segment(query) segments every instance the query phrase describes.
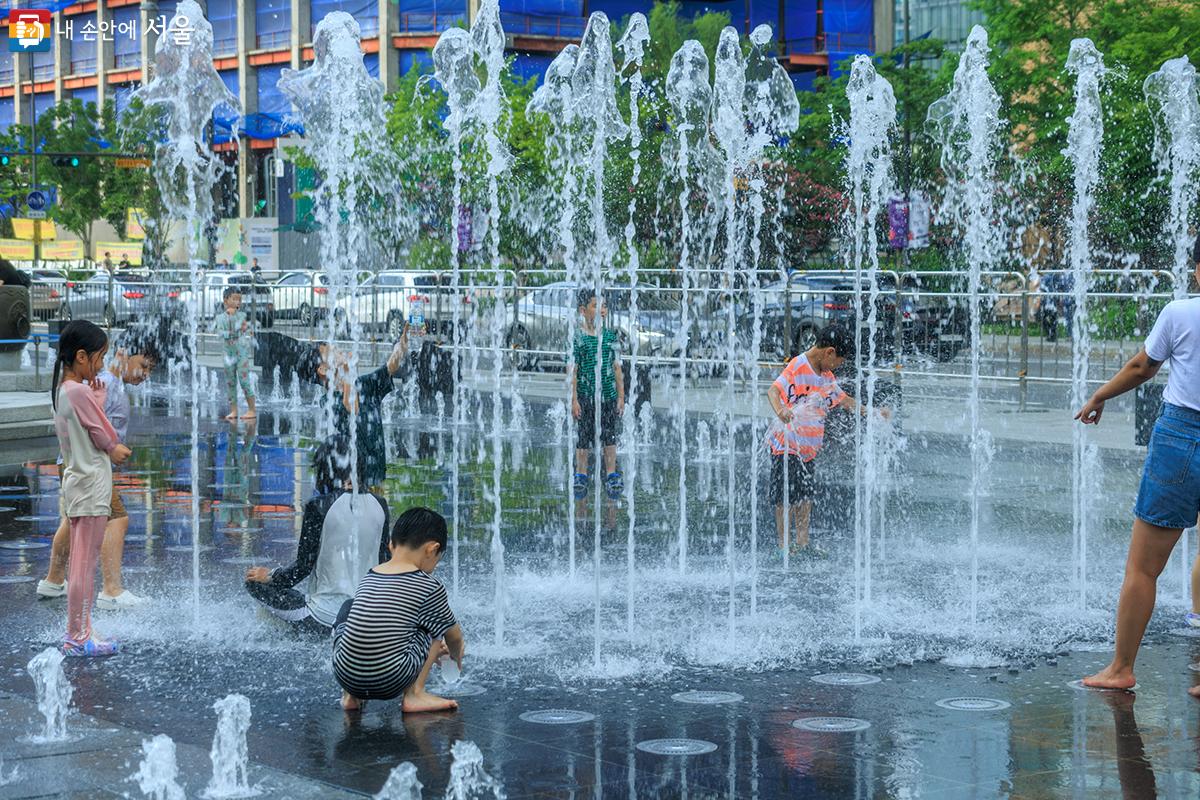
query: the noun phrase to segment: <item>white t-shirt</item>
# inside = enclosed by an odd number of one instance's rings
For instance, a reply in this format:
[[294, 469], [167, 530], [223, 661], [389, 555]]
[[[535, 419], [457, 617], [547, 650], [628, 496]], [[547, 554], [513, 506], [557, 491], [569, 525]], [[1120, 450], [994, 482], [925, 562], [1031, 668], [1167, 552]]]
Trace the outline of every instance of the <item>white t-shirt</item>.
[[1170, 301], [1159, 315], [1145, 343], [1145, 350], [1151, 359], [1165, 363], [1169, 370], [1167, 386], [1164, 395], [1164, 402], [1200, 411], [1200, 297]]

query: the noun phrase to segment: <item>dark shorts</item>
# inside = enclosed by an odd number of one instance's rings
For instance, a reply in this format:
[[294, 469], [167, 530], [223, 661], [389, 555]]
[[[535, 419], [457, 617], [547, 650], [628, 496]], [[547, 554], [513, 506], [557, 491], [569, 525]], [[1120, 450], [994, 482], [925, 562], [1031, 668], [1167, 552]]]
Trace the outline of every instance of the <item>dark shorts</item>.
[[785, 483], [784, 466], [786, 461], [787, 473], [786, 479], [787, 489], [787, 496], [786, 500], [789, 505], [796, 505], [813, 500], [815, 492], [814, 469], [814, 460], [804, 461], [797, 455], [771, 455], [770, 501], [777, 505], [782, 505], [785, 501]]
[[[576, 449], [590, 450], [595, 444], [595, 410], [594, 401], [591, 396], [579, 396], [581, 414], [576, 423], [577, 436]], [[604, 399], [601, 404], [601, 429], [600, 438], [602, 447], [617, 445], [620, 419], [617, 413], [616, 400]]]
[[1180, 529], [1195, 526], [1200, 508], [1200, 411], [1164, 403], [1162, 412], [1153, 429], [1134, 511], [1136, 517], [1155, 526]]

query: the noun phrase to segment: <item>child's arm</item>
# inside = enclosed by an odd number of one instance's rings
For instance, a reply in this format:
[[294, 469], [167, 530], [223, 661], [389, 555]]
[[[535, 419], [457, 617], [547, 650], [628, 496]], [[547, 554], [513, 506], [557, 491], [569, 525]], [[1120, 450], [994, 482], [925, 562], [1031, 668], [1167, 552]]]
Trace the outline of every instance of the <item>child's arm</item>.
[[573, 417], [577, 419], [582, 416], [582, 410], [578, 400], [577, 389], [577, 376], [578, 368], [577, 364], [572, 364], [571, 369], [571, 409]]
[[460, 625], [457, 623], [445, 632], [444, 640], [451, 657], [458, 665], [461, 671], [462, 661], [465, 648], [465, 639]]
[[780, 420], [786, 423], [791, 419], [791, 411], [782, 401], [778, 385], [773, 383], [768, 387], [767, 396], [774, 412]]
[[129, 448], [121, 444], [113, 427], [95, 398], [95, 393], [88, 387], [79, 383], [70, 383], [67, 391], [72, 407], [81, 425], [88, 433], [93, 445], [110, 456], [115, 463], [123, 463], [130, 453]]
[[[837, 406], [858, 412], [862, 416], [867, 416], [868, 412], [867, 407], [862, 405], [853, 397], [847, 394], [843, 393], [841, 399], [837, 402]], [[878, 413], [885, 419], [890, 419], [891, 415], [891, 408], [884, 406], [877, 408]]]
[[614, 351], [614, 376], [617, 392], [617, 412], [620, 416], [623, 412], [625, 401], [625, 389], [622, 366], [619, 356]]
[[[322, 504], [319, 498], [315, 498], [305, 505], [300, 538], [294, 563], [286, 568], [279, 568], [268, 573], [266, 580], [261, 581], [281, 588], [291, 588], [310, 575], [316, 564], [320, 549], [320, 544], [324, 519]], [[250, 576], [252, 570], [247, 573], [247, 579], [254, 580]]]

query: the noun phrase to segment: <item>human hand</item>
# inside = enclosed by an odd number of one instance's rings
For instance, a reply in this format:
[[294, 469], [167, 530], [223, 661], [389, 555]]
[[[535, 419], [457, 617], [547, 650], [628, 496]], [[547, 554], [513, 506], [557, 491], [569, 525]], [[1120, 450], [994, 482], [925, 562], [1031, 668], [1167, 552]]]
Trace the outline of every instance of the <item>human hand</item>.
[[245, 579], [251, 582], [268, 583], [270, 579], [270, 571], [265, 567], [252, 567], [246, 571]]
[[882, 407], [878, 409], [878, 410], [881, 417], [885, 420], [890, 420], [892, 417], [892, 409], [889, 407]]
[[1098, 401], [1093, 397], [1087, 401], [1074, 418], [1084, 424], [1098, 424], [1104, 411], [1105, 401]]
[[580, 419], [582, 414], [581, 406], [577, 398], [572, 398], [572, 414], [575, 419]]
[[780, 408], [777, 412], [778, 419], [784, 423], [790, 422], [792, 418], [792, 410], [786, 406]]
[[117, 444], [110, 454], [111, 461], [116, 464], [122, 464], [128, 459], [132, 452], [130, 448], [123, 444]]

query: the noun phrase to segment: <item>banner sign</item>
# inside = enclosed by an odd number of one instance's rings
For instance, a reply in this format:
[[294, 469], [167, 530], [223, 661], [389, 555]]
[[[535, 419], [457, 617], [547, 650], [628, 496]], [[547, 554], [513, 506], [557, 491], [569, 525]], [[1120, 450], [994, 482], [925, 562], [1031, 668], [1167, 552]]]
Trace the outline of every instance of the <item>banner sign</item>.
[[41, 258], [47, 260], [81, 260], [85, 258], [84, 245], [82, 241], [74, 240], [60, 240], [62, 241], [44, 242], [40, 248]]
[[109, 253], [113, 263], [117, 264], [120, 260], [125, 259], [132, 265], [140, 265], [142, 261], [142, 251], [143, 243], [139, 241], [126, 243], [118, 242], [98, 242], [94, 244], [94, 258], [98, 263], [103, 261], [105, 252]]
[[10, 260], [17, 261], [28, 261], [33, 259], [34, 253], [34, 248], [32, 242], [15, 239], [0, 239], [0, 257]]
[[35, 237], [35, 225], [40, 226], [40, 237], [42, 241], [52, 240], [56, 239], [56, 229], [53, 221], [28, 219], [12, 219], [14, 238], [32, 241]]
[[143, 224], [144, 210], [139, 208], [128, 208], [127, 214], [125, 238], [130, 239], [135, 239], [140, 240], [145, 238], [145, 230]]

